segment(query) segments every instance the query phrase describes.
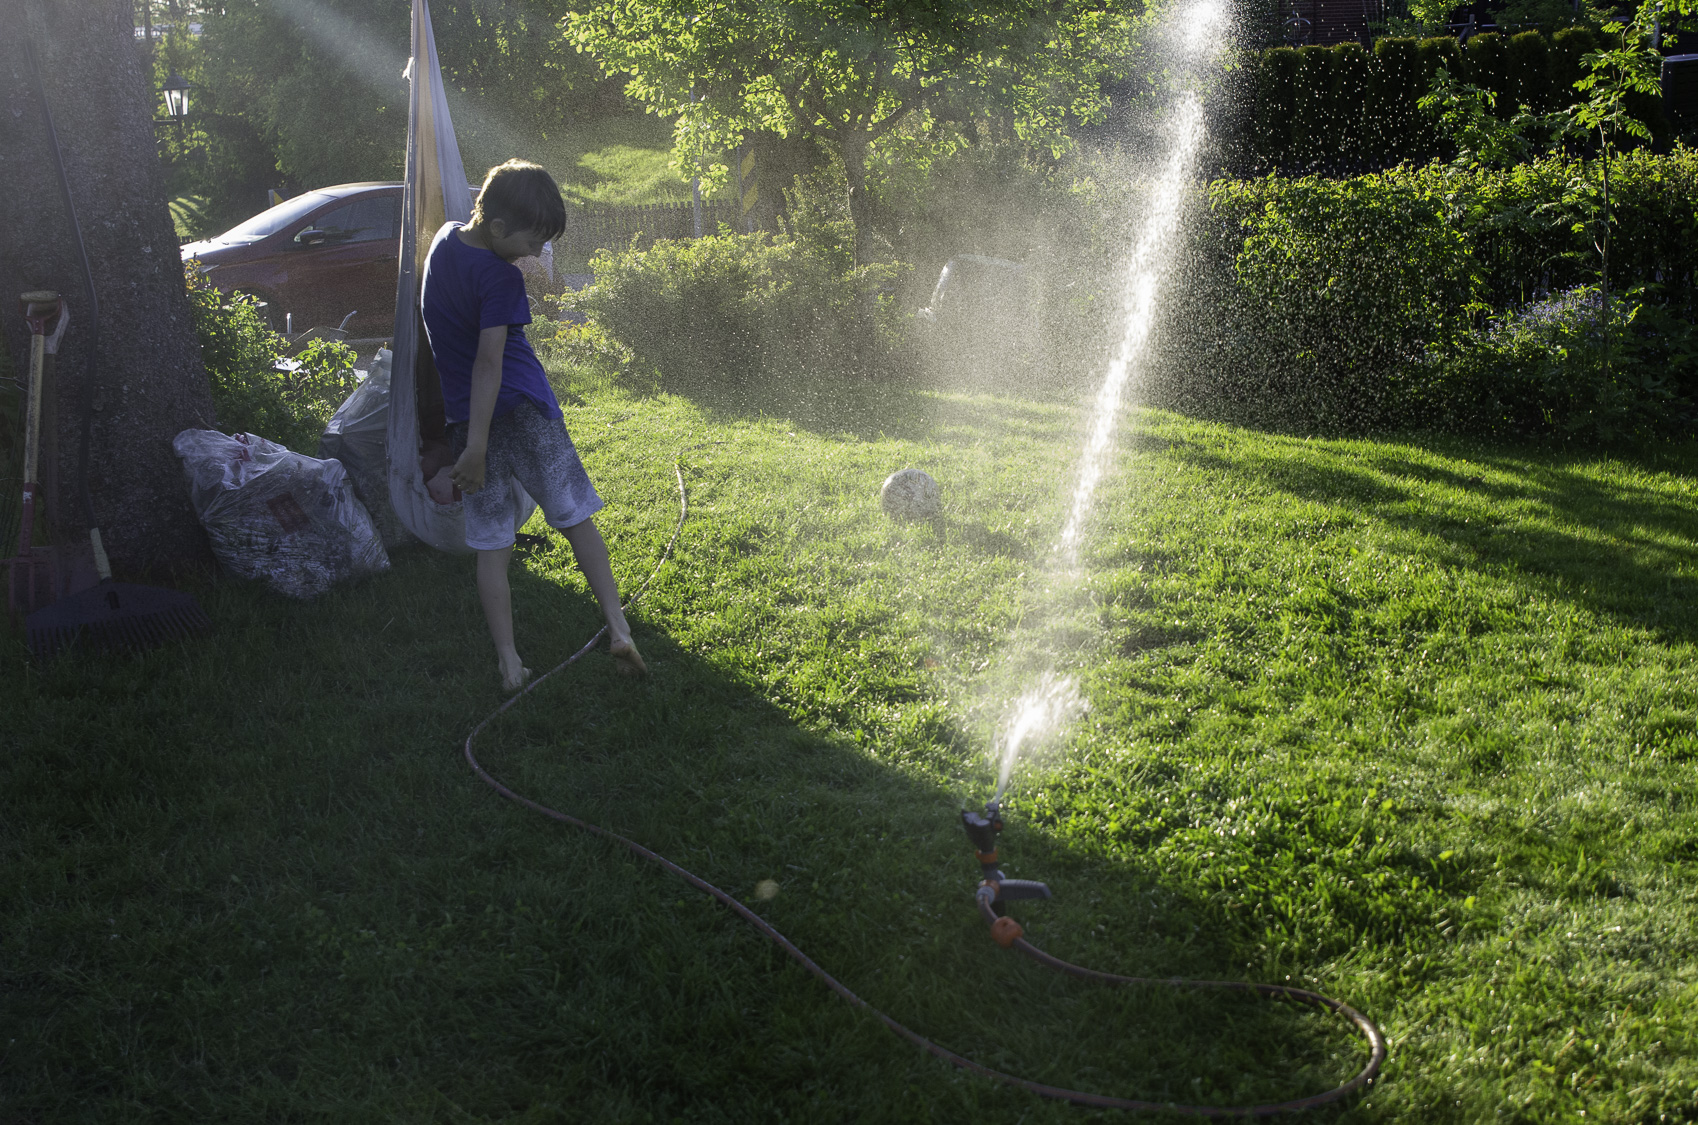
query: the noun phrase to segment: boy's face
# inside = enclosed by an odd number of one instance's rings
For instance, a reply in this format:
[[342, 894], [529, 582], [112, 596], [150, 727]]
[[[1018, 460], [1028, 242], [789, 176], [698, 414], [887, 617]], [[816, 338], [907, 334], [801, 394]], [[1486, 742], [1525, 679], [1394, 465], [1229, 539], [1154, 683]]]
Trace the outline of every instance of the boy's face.
[[492, 218], [485, 231], [491, 250], [505, 261], [514, 262], [521, 258], [538, 256], [549, 240], [532, 230], [508, 232], [505, 220]]

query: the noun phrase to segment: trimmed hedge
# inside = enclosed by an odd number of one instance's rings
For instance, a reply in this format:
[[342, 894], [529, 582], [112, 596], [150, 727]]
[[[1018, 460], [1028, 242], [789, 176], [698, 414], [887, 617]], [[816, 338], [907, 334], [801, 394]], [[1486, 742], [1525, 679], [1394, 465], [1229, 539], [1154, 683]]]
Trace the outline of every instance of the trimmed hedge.
[[1597, 183], [1598, 162], [1551, 156], [1508, 169], [1461, 171], [1431, 165], [1341, 179], [1268, 177], [1211, 184], [1209, 214], [1192, 248], [1194, 263], [1168, 317], [1165, 380], [1154, 393], [1172, 405], [1336, 432], [1421, 424], [1496, 434], [1552, 434], [1583, 442], [1690, 433], [1698, 414], [1698, 174], [1698, 151], [1681, 147], [1663, 157], [1640, 149], [1613, 162], [1612, 294], [1640, 290], [1620, 307], [1639, 308], [1632, 323], [1604, 334], [1590, 298], [1549, 298], [1596, 283], [1597, 259], [1573, 187]]
[[[1551, 112], [1571, 104], [1577, 95], [1572, 84], [1583, 75], [1582, 56], [1600, 47], [1597, 37], [1587, 28], [1568, 28], [1548, 38], [1538, 30], [1507, 36], [1492, 31], [1475, 35], [1461, 48], [1454, 37], [1377, 40], [1371, 55], [1351, 41], [1333, 47], [1273, 48], [1261, 53], [1255, 69], [1255, 111], [1244, 118], [1255, 123], [1248, 147], [1262, 168], [1366, 170], [1437, 155], [1441, 141], [1415, 103], [1428, 91], [1440, 66], [1459, 79], [1497, 94], [1496, 114], [1508, 120], [1523, 103], [1537, 112]], [[1664, 146], [1672, 133], [1657, 98], [1640, 95], [1629, 99], [1629, 110], [1652, 128], [1654, 145]]]

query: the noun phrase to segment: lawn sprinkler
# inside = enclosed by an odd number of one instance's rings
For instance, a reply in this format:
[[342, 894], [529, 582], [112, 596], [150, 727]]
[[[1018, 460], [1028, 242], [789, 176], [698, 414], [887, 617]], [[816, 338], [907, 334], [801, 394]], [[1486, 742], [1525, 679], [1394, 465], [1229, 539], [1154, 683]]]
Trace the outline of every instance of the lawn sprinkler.
[[980, 911], [990, 924], [993, 939], [1003, 948], [1009, 948], [1022, 936], [1023, 930], [1019, 923], [1005, 914], [1005, 904], [1010, 901], [1052, 898], [1048, 885], [1039, 881], [1007, 878], [1000, 869], [997, 837], [1003, 829], [999, 801], [994, 798], [987, 802], [982, 813], [964, 809], [961, 814], [963, 826], [974, 847], [976, 857], [981, 866], [982, 877], [975, 896]]
[[[634, 840], [523, 796], [500, 782], [479, 763], [473, 742], [498, 717], [536, 691], [544, 683], [589, 653], [605, 634], [605, 628], [559, 665], [526, 685], [477, 724], [464, 740], [464, 758], [477, 776], [504, 797], [556, 821], [607, 839], [678, 877], [734, 912], [846, 1002], [871, 1013], [894, 1034], [950, 1065], [1019, 1090], [1084, 1106], [1146, 1112], [1157, 1111], [1209, 1118], [1259, 1116], [1310, 1109], [1340, 1101], [1367, 1087], [1377, 1076], [1386, 1058], [1385, 1038], [1368, 1018], [1341, 1002], [1298, 987], [1233, 981], [1204, 981], [1126, 976], [1076, 965], [1049, 954], [1023, 938], [1021, 926], [1004, 912], [1010, 901], [1052, 898], [1049, 887], [1038, 881], [1006, 878], [999, 867], [998, 836], [1004, 827], [1001, 812], [1002, 787], [980, 812], [962, 810], [961, 819], [981, 868], [981, 881], [974, 897], [998, 945], [1078, 979], [1108, 985], [1236, 991], [1324, 1008], [1349, 1021], [1369, 1044], [1369, 1058], [1355, 1077], [1319, 1094], [1259, 1105], [1192, 1105], [1099, 1094], [1042, 1083], [994, 1069], [940, 1045], [868, 1003], [800, 949], [761, 914], [734, 896]], [[679, 496], [679, 517], [654, 569], [627, 601], [627, 606], [641, 598], [672, 553], [689, 511], [682, 461], [685, 450], [673, 463]], [[754, 899], [765, 903], [777, 893], [775, 883], [765, 879], [754, 886]]]

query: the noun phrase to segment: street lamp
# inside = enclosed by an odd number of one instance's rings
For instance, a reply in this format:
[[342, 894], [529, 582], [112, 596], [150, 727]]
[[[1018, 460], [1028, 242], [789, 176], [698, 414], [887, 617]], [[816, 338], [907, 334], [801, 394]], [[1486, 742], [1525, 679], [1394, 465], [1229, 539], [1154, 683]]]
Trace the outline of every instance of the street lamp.
[[163, 84], [161, 88], [168, 116], [171, 120], [181, 123], [188, 114], [190, 101], [189, 92], [191, 85], [180, 73], [173, 71]]

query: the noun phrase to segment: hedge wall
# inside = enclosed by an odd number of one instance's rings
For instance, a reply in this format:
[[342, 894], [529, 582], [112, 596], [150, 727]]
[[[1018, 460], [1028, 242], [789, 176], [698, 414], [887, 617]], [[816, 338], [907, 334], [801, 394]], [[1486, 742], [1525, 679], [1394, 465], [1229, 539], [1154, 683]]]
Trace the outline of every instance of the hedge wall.
[[[1508, 36], [1493, 32], [1473, 35], [1462, 48], [1453, 37], [1377, 40], [1371, 54], [1352, 41], [1333, 47], [1273, 48], [1261, 53], [1256, 65], [1254, 127], [1248, 141], [1258, 167], [1287, 169], [1361, 171], [1437, 155], [1442, 143], [1416, 105], [1441, 65], [1461, 79], [1497, 94], [1497, 113], [1507, 119], [1524, 103], [1537, 112], [1550, 112], [1570, 104], [1576, 95], [1572, 84], [1582, 75], [1581, 57], [1600, 46], [1597, 37], [1586, 28], [1569, 28], [1548, 37], [1535, 30]], [[1671, 132], [1656, 98], [1640, 97], [1628, 101], [1633, 114], [1651, 125], [1655, 143], [1665, 143]]]
[[1502, 434], [1557, 434], [1574, 440], [1599, 441], [1657, 434], [1691, 436], [1698, 412], [1698, 151], [1678, 145], [1670, 155], [1628, 152], [1611, 168], [1615, 223], [1610, 288], [1618, 298], [1646, 286], [1623, 306], [1641, 309], [1600, 363], [1595, 296], [1579, 288], [1597, 281], [1597, 258], [1574, 196], [1576, 182], [1596, 183], [1598, 162], [1548, 156], [1510, 169], [1459, 171], [1434, 164], [1346, 178], [1270, 176], [1211, 184], [1208, 222], [1198, 224], [1188, 264], [1164, 320], [1164, 363], [1151, 390], [1154, 401], [1251, 420], [1346, 432], [1412, 424]]

